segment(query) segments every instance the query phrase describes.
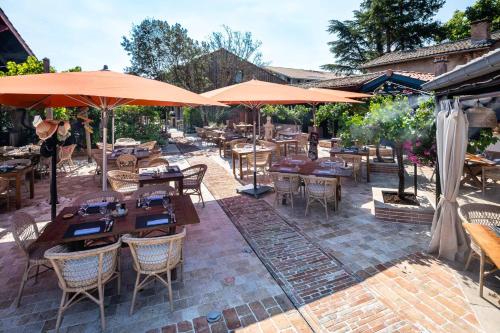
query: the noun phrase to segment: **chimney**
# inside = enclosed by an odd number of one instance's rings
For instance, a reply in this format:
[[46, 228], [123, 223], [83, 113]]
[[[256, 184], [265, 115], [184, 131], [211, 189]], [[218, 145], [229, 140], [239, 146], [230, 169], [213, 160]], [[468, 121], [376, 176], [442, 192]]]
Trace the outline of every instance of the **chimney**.
[[491, 22], [487, 20], [478, 20], [480, 21], [475, 21], [471, 23], [471, 40], [474, 42], [483, 41], [491, 39], [491, 35], [490, 30]]
[[447, 56], [442, 56], [438, 57], [435, 57], [433, 63], [434, 61], [434, 75], [437, 76], [447, 72], [447, 63], [448, 61]]

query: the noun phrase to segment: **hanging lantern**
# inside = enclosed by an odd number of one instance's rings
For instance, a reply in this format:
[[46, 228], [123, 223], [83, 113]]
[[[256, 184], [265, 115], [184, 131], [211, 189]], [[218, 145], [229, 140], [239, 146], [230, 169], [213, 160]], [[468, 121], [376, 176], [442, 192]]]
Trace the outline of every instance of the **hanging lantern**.
[[469, 127], [480, 128], [493, 128], [497, 127], [497, 122], [496, 113], [490, 108], [480, 106], [476, 106], [468, 109], [466, 111], [468, 117], [469, 123]]

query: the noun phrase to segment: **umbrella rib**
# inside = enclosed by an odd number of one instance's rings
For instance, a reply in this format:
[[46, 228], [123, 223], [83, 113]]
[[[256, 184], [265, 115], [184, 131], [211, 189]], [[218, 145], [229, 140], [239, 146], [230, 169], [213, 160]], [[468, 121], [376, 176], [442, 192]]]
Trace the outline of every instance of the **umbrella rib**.
[[30, 109], [30, 110], [36, 106], [42, 103], [49, 98], [50, 98], [50, 95], [48, 95], [44, 97], [43, 98], [32, 105], [26, 108], [29, 109]]
[[92, 107], [99, 109], [99, 108], [91, 99], [87, 97], [82, 95], [78, 95], [79, 98], [69, 95], [65, 95], [65, 96], [78, 102], [84, 103], [89, 106]]

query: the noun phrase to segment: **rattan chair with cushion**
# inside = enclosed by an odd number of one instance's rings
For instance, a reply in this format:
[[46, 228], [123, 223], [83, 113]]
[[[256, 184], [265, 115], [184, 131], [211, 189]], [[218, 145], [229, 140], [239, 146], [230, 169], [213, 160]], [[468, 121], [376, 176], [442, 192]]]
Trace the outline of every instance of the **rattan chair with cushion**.
[[61, 146], [58, 151], [59, 155], [58, 157], [59, 159], [57, 166], [59, 168], [63, 168], [65, 172], [66, 170], [66, 166], [68, 166], [71, 172], [71, 168], [75, 166], [73, 161], [72, 158], [73, 153], [76, 147], [76, 143], [71, 145], [65, 146]]
[[184, 176], [183, 181], [183, 191], [185, 195], [197, 195], [202, 202], [203, 207], [205, 207], [204, 200], [202, 194], [201, 187], [202, 181], [207, 170], [207, 165], [203, 164], [197, 164], [199, 165], [194, 165], [183, 170], [182, 171]]
[[293, 174], [282, 173], [276, 172], [271, 172], [270, 175], [273, 182], [275, 194], [276, 194], [274, 204], [275, 207], [279, 201], [280, 202], [282, 198], [290, 198], [291, 206], [293, 210], [294, 205], [293, 200], [293, 196], [299, 192], [300, 184], [300, 176]]
[[491, 184], [496, 184], [496, 182], [500, 181], [500, 165], [495, 165], [497, 166], [483, 166], [481, 176], [482, 174], [482, 192], [484, 193], [488, 184], [488, 180], [492, 180], [494, 182]]
[[98, 191], [100, 192], [95, 192], [84, 194], [78, 197], [74, 201], [74, 205], [80, 206], [83, 204], [89, 204], [103, 202], [123, 202], [124, 199], [123, 194], [115, 191]]
[[[137, 292], [142, 289], [151, 282], [157, 279], [168, 288], [170, 307], [173, 312], [173, 298], [171, 284], [171, 270], [179, 266], [177, 273], [182, 280], [183, 253], [182, 252], [183, 243], [186, 235], [186, 229], [184, 228], [181, 233], [175, 235], [149, 238], [136, 238], [129, 235], [123, 235], [122, 240], [129, 245], [134, 263], [134, 268], [137, 273], [131, 305], [130, 314], [133, 313]], [[166, 280], [161, 276], [166, 274]], [[143, 274], [146, 277], [141, 281]]]
[[[25, 283], [30, 279], [35, 278], [36, 283], [38, 275], [40, 272], [40, 267], [44, 267], [46, 270], [51, 268], [48, 260], [44, 258], [44, 253], [47, 248], [39, 245], [35, 245], [35, 241], [39, 237], [40, 233], [36, 223], [32, 216], [23, 212], [15, 212], [12, 218], [11, 226], [11, 230], [14, 239], [17, 245], [24, 253], [26, 260], [26, 264], [21, 282], [15, 302], [16, 307], [19, 306]], [[35, 274], [31, 276], [29, 275], [32, 269], [35, 269]]]
[[116, 160], [116, 164], [119, 170], [131, 172], [135, 173], [137, 170], [137, 159], [134, 155], [130, 154], [123, 154], [119, 156], [118, 156]]
[[132, 199], [136, 200], [149, 196], [172, 196], [177, 194], [176, 190], [172, 187], [168, 185], [162, 184], [157, 184], [153, 185], [150, 185], [142, 187], [135, 191], [131, 197]]
[[[465, 204], [459, 207], [458, 212], [462, 223], [469, 223], [480, 224], [490, 226], [496, 226], [500, 225], [500, 205], [485, 204], [479, 203], [468, 203], [470, 204]], [[473, 256], [481, 256], [481, 250], [480, 248], [471, 237], [471, 250], [464, 266], [464, 270], [467, 270], [471, 260]], [[489, 261], [487, 257], [485, 258]]]
[[254, 154], [252, 153], [246, 155], [247, 163], [247, 172], [248, 172], [253, 169], [255, 164], [257, 172], [260, 169], [265, 174], [270, 162], [271, 154], [271, 152], [265, 151], [263, 152], [256, 152], [255, 157], [255, 162], [254, 159]]
[[149, 142], [145, 142], [138, 145], [137, 148], [148, 149], [146, 150], [152, 151], [154, 150], [157, 142], [155, 141], [147, 141]]
[[355, 181], [357, 182], [360, 177], [361, 179], [361, 167], [362, 157], [361, 155], [347, 154], [336, 154], [336, 157], [338, 157], [342, 159], [347, 164], [352, 166], [353, 170], [353, 176]]
[[120, 193], [124, 195], [128, 195], [136, 191], [139, 187], [139, 177], [137, 173], [119, 170], [112, 170], [107, 172], [107, 178], [113, 190]]
[[[102, 330], [105, 330], [104, 299], [104, 288], [106, 284], [114, 279], [117, 279], [117, 289], [119, 295], [120, 291], [120, 285], [119, 252], [121, 245], [121, 240], [116, 243], [106, 246], [88, 250], [73, 252], [68, 252], [66, 247], [59, 245], [47, 250], [45, 256], [51, 263], [55, 271], [59, 281], [59, 286], [63, 292], [56, 322], [56, 332], [59, 329], [63, 314], [67, 309], [85, 297], [87, 297], [98, 305], [100, 309], [101, 323]], [[97, 289], [97, 297], [90, 294]]]
[[6, 207], [8, 211], [10, 208], [10, 183], [9, 179], [4, 178], [0, 177], [0, 198], [5, 199], [6, 203]]
[[336, 194], [337, 186], [337, 179], [333, 178], [320, 177], [312, 176], [302, 176], [303, 181], [304, 179], [306, 196], [307, 200], [305, 214], [307, 216], [308, 211], [310, 204], [316, 201], [322, 204], [325, 209], [326, 218], [328, 219], [328, 202], [332, 201], [336, 210], [337, 206], [337, 198]]

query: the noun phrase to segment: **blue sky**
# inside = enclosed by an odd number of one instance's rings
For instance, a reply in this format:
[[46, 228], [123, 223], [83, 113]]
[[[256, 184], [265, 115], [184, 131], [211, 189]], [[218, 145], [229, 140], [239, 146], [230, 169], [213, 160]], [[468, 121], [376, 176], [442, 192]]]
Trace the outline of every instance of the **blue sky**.
[[[352, 11], [358, 8], [360, 1], [344, 0], [231, 0], [196, 1], [188, 0], [145, 0], [141, 1], [97, 0], [78, 1], [48, 0], [40, 1], [18, 0], [0, 0], [0, 6], [38, 57], [48, 57], [57, 70], [62, 70], [79, 65], [85, 70], [96, 70], [107, 64], [112, 70], [121, 71], [128, 65], [129, 59], [120, 44], [123, 35], [128, 35], [132, 26], [147, 17], [151, 17], [166, 20], [170, 23], [178, 22], [188, 29], [190, 36], [198, 40], [205, 39], [212, 31], [219, 30], [223, 24], [229, 25], [234, 30], [251, 31], [255, 38], [263, 41], [262, 52], [265, 60], [276, 66], [316, 69], [323, 64], [333, 62], [333, 58], [326, 43], [333, 38], [326, 31], [330, 19], [348, 19], [352, 17]], [[455, 9], [463, 9], [475, 0], [448, 0], [436, 17], [443, 22], [449, 19]]]

